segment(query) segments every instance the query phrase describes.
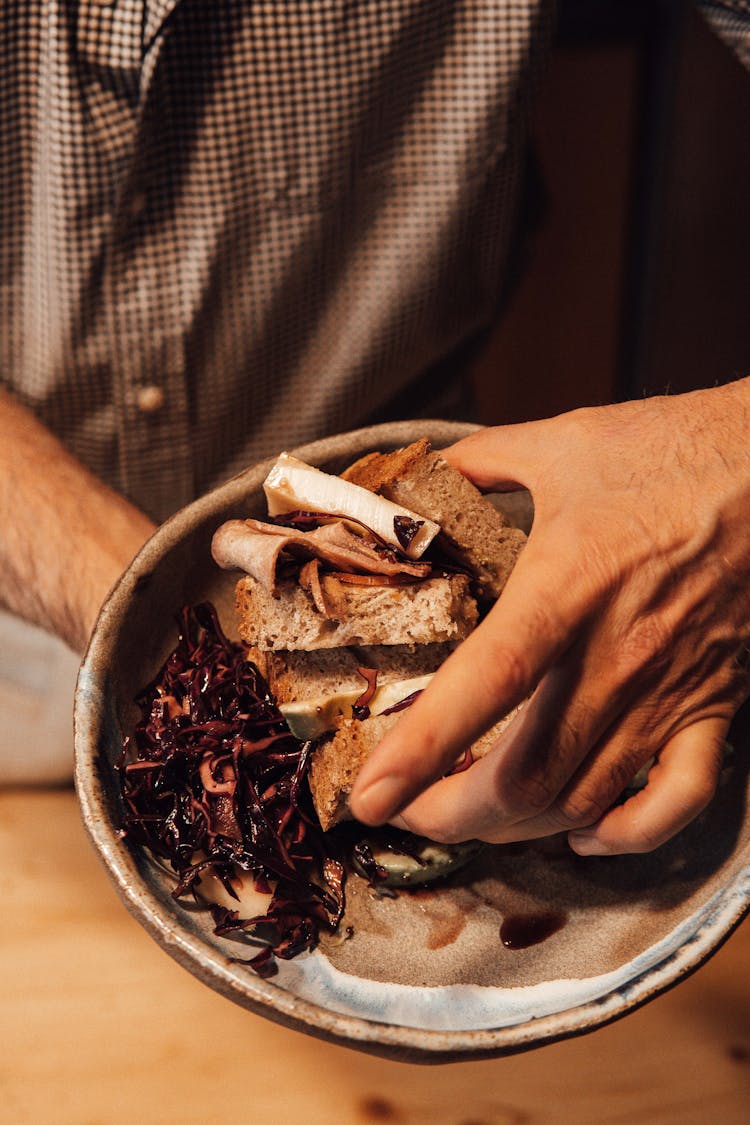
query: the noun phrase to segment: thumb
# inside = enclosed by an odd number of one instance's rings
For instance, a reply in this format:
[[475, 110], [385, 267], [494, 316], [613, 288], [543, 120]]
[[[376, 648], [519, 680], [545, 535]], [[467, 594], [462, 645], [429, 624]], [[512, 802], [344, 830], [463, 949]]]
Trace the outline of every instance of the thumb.
[[565, 442], [564, 431], [560, 432], [563, 417], [481, 429], [442, 451], [443, 458], [482, 490], [507, 491], [520, 486], [532, 491], [552, 459], [557, 459]]

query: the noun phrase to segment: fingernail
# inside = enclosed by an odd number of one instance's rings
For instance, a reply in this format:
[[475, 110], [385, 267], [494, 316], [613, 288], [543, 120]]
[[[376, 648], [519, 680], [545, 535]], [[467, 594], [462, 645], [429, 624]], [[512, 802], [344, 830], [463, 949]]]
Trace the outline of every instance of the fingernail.
[[370, 824], [380, 824], [392, 817], [400, 808], [403, 803], [403, 784], [398, 778], [387, 776], [376, 780], [367, 786], [361, 793], [357, 794], [355, 802], [356, 807], [355, 814], [358, 819]]
[[598, 837], [584, 833], [569, 833], [568, 838], [569, 845], [577, 854], [586, 856], [603, 855], [611, 854], [608, 846], [602, 841]]

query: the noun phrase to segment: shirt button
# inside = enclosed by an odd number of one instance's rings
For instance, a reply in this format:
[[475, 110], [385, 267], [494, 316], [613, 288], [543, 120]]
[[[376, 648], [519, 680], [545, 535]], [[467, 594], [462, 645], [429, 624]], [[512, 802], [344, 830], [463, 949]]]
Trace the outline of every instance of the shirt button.
[[153, 384], [143, 385], [137, 388], [135, 397], [136, 405], [139, 411], [144, 414], [151, 414], [155, 413], [161, 409], [165, 402], [165, 392], [160, 386]]
[[135, 191], [126, 204], [126, 208], [127, 212], [132, 219], [137, 219], [141, 217], [146, 209], [148, 201], [146, 193], [141, 191]]

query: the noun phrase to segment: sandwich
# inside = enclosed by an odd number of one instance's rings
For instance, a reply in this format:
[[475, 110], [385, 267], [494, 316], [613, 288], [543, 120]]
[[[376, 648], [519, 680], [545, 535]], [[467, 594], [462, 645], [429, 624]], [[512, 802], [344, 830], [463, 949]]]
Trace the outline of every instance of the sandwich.
[[[358, 771], [400, 713], [422, 691], [450, 652], [473, 630], [499, 594], [524, 544], [524, 536], [424, 440], [394, 452], [370, 454], [337, 478], [282, 453], [265, 481], [269, 518], [230, 520], [215, 531], [211, 550], [218, 565], [237, 572], [236, 617], [241, 643], [228, 639], [210, 603], [183, 607], [178, 620], [178, 642], [154, 679], [137, 697], [142, 716], [127, 736], [117, 765], [122, 799], [121, 837], [146, 851], [175, 879], [171, 895], [179, 902], [189, 896], [212, 911], [215, 935], [262, 948], [244, 963], [264, 977], [275, 974], [279, 962], [314, 948], [322, 931], [336, 934], [344, 917], [346, 872], [353, 866], [380, 894], [387, 883], [409, 887], [446, 876], [473, 856], [480, 845], [471, 842], [450, 848], [412, 836], [365, 829], [350, 820], [349, 797]], [[493, 743], [498, 727], [478, 741], [456, 768], [463, 768]]]
[[[121, 837], [147, 850], [176, 880], [172, 893], [177, 901], [190, 895], [212, 911], [215, 935], [262, 947], [245, 963], [262, 976], [272, 976], [282, 961], [315, 947], [322, 931], [337, 934], [345, 915], [345, 885], [349, 866], [365, 876], [377, 894], [388, 883], [408, 888], [449, 875], [476, 853], [476, 842], [448, 847], [391, 830], [373, 832], [350, 821], [349, 797], [359, 770], [404, 708], [410, 705], [454, 648], [472, 631], [500, 595], [526, 537], [422, 439], [394, 452], [368, 454], [336, 478], [282, 453], [265, 482], [269, 518], [228, 521], [215, 532], [211, 549], [218, 565], [240, 573], [236, 583], [237, 642], [228, 639], [211, 604], [184, 607], [178, 620], [179, 640], [155, 678], [137, 697], [142, 716], [125, 740], [118, 766], [123, 809]], [[490, 749], [513, 712], [478, 740], [454, 769], [465, 768]], [[647, 765], [631, 785], [645, 785]]]
[[[242, 572], [236, 587], [237, 628], [252, 661], [264, 677], [294, 736], [312, 743], [309, 784], [315, 811], [325, 832], [351, 818], [348, 801], [358, 771], [403, 710], [424, 688], [449, 653], [473, 630], [501, 592], [525, 542], [525, 535], [424, 439], [392, 452], [367, 454], [335, 478], [282, 453], [264, 483], [269, 520], [231, 520], [217, 530], [211, 547], [217, 565]], [[474, 745], [459, 768], [487, 751], [512, 716], [508, 716]], [[422, 876], [444, 868], [438, 862], [419, 866]]]

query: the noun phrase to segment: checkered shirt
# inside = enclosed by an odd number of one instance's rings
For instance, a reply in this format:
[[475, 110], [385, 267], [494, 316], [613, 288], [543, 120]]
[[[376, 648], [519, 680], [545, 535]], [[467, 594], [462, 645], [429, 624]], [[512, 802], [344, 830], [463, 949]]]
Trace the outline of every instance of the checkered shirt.
[[[524, 143], [525, 109], [550, 27], [549, 0], [9, 0], [0, 9], [0, 378], [96, 472], [158, 519], [257, 459], [317, 436], [395, 414], [433, 409], [424, 380], [406, 408], [401, 393], [491, 319], [496, 310], [519, 199], [519, 159]], [[715, 20], [732, 23], [748, 5], [710, 4]]]
[[744, 65], [750, 69], [750, 0], [699, 0], [698, 6], [715, 31], [730, 45]]

